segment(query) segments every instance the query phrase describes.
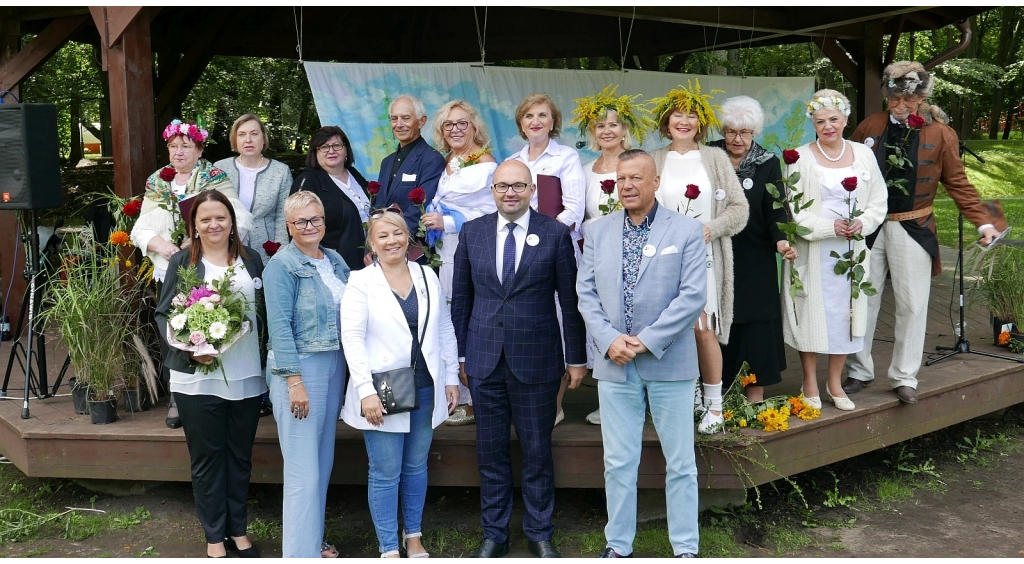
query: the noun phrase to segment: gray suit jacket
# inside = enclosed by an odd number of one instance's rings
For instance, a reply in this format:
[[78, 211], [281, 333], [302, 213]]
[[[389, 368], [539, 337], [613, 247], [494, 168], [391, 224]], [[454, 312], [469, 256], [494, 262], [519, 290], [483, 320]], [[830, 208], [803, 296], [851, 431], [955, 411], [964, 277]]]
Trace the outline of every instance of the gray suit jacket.
[[[633, 334], [650, 350], [634, 358], [638, 374], [645, 380], [670, 381], [694, 379], [698, 377], [698, 368], [694, 326], [705, 305], [707, 281], [702, 223], [659, 205], [646, 243], [654, 248], [653, 256], [643, 255], [634, 294]], [[594, 361], [594, 379], [621, 382], [625, 380], [625, 368], [608, 359], [607, 352], [613, 341], [625, 332], [623, 285], [623, 233], [624, 211], [618, 211], [596, 220], [589, 225], [577, 282], [580, 312], [602, 355]]]
[[[248, 236], [248, 245], [259, 253], [264, 263], [268, 262], [270, 257], [263, 248], [263, 244], [268, 241], [275, 241], [283, 246], [289, 242], [289, 238], [284, 213], [284, 204], [289, 195], [293, 180], [289, 167], [280, 161], [269, 159], [269, 165], [257, 175], [255, 190], [250, 211], [253, 216], [253, 227]], [[238, 190], [239, 173], [235, 157], [231, 157], [216, 162], [215, 166], [226, 172], [232, 185]]]

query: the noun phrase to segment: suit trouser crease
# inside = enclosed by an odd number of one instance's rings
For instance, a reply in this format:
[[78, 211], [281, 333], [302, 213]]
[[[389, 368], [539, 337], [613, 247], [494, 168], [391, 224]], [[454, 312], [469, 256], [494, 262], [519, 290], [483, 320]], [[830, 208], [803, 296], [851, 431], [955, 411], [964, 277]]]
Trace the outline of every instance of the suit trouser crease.
[[192, 395], [177, 393], [176, 397], [191, 461], [191, 470], [196, 509], [208, 543], [219, 543], [229, 536], [236, 537], [245, 536], [247, 528], [247, 498], [252, 466], [252, 449], [259, 420], [259, 411], [262, 400], [260, 396], [237, 400], [227, 400], [213, 395]]

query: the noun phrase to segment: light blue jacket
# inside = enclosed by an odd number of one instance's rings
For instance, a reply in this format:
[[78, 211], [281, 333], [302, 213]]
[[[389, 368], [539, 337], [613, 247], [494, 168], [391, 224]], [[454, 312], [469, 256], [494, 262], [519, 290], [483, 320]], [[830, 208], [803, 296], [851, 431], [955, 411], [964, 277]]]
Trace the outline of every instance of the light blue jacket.
[[[274, 355], [275, 365], [271, 374], [282, 376], [301, 373], [299, 354], [338, 350], [340, 346], [339, 312], [329, 288], [323, 283], [313, 261], [290, 242], [279, 249], [264, 268], [263, 275], [271, 349]], [[335, 274], [341, 281], [347, 283], [350, 269], [336, 251], [320, 246], [321, 250], [333, 265]]]

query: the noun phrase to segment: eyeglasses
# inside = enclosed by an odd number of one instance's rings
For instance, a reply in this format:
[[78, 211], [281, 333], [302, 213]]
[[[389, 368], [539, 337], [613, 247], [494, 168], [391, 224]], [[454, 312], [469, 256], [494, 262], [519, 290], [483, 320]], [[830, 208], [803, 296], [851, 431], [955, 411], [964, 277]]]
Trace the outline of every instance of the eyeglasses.
[[315, 228], [318, 228], [324, 225], [325, 220], [325, 216], [316, 216], [309, 219], [299, 219], [288, 223], [294, 226], [298, 230], [303, 231], [310, 225]]
[[735, 130], [726, 130], [724, 133], [724, 137], [727, 139], [734, 139], [739, 138], [744, 140], [748, 140], [752, 139], [753, 135], [753, 131], [749, 130], [733, 131]]
[[442, 127], [444, 131], [452, 131], [454, 127], [454, 129], [461, 131], [465, 131], [468, 127], [470, 123], [466, 120], [460, 120], [456, 122], [446, 121], [442, 123]]
[[403, 213], [400, 207], [397, 203], [393, 203], [386, 208], [380, 208], [372, 210], [367, 217], [372, 220], [374, 219], [378, 219], [388, 212], [397, 214], [402, 215]]
[[330, 144], [321, 145], [318, 149], [319, 152], [325, 154], [332, 152], [332, 151], [341, 153], [340, 152], [346, 147], [342, 144], [338, 143]]
[[169, 145], [168, 148], [169, 154], [174, 154], [178, 152], [183, 152], [187, 153], [195, 148], [195, 145], [178, 145]]
[[498, 193], [503, 194], [507, 192], [510, 187], [515, 193], [524, 193], [530, 184], [520, 182], [511, 184], [505, 183], [496, 183], [491, 186], [492, 190]]

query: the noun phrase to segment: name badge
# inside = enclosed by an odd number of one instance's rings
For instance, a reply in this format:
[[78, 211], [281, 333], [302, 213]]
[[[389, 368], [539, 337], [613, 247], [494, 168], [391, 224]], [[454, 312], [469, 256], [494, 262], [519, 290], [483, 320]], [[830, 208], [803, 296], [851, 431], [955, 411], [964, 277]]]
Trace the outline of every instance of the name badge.
[[873, 137], [869, 137], [864, 140], [864, 145], [869, 148], [871, 148], [875, 145], [875, 141]]
[[417, 174], [411, 174], [403, 173], [402, 176], [402, 182], [415, 182], [417, 178]]
[[642, 249], [642, 254], [646, 257], [650, 258], [655, 256], [656, 250], [655, 246], [650, 244], [646, 244]]
[[724, 190], [722, 189], [717, 189], [715, 193], [715, 200], [720, 201], [724, 200], [726, 195]]
[[538, 235], [534, 234], [531, 234], [527, 236], [526, 240], [526, 244], [530, 246], [535, 246], [539, 243], [539, 239]]
[[742, 183], [743, 188], [747, 190], [750, 190], [753, 186], [753, 182], [751, 178], [745, 178]]

